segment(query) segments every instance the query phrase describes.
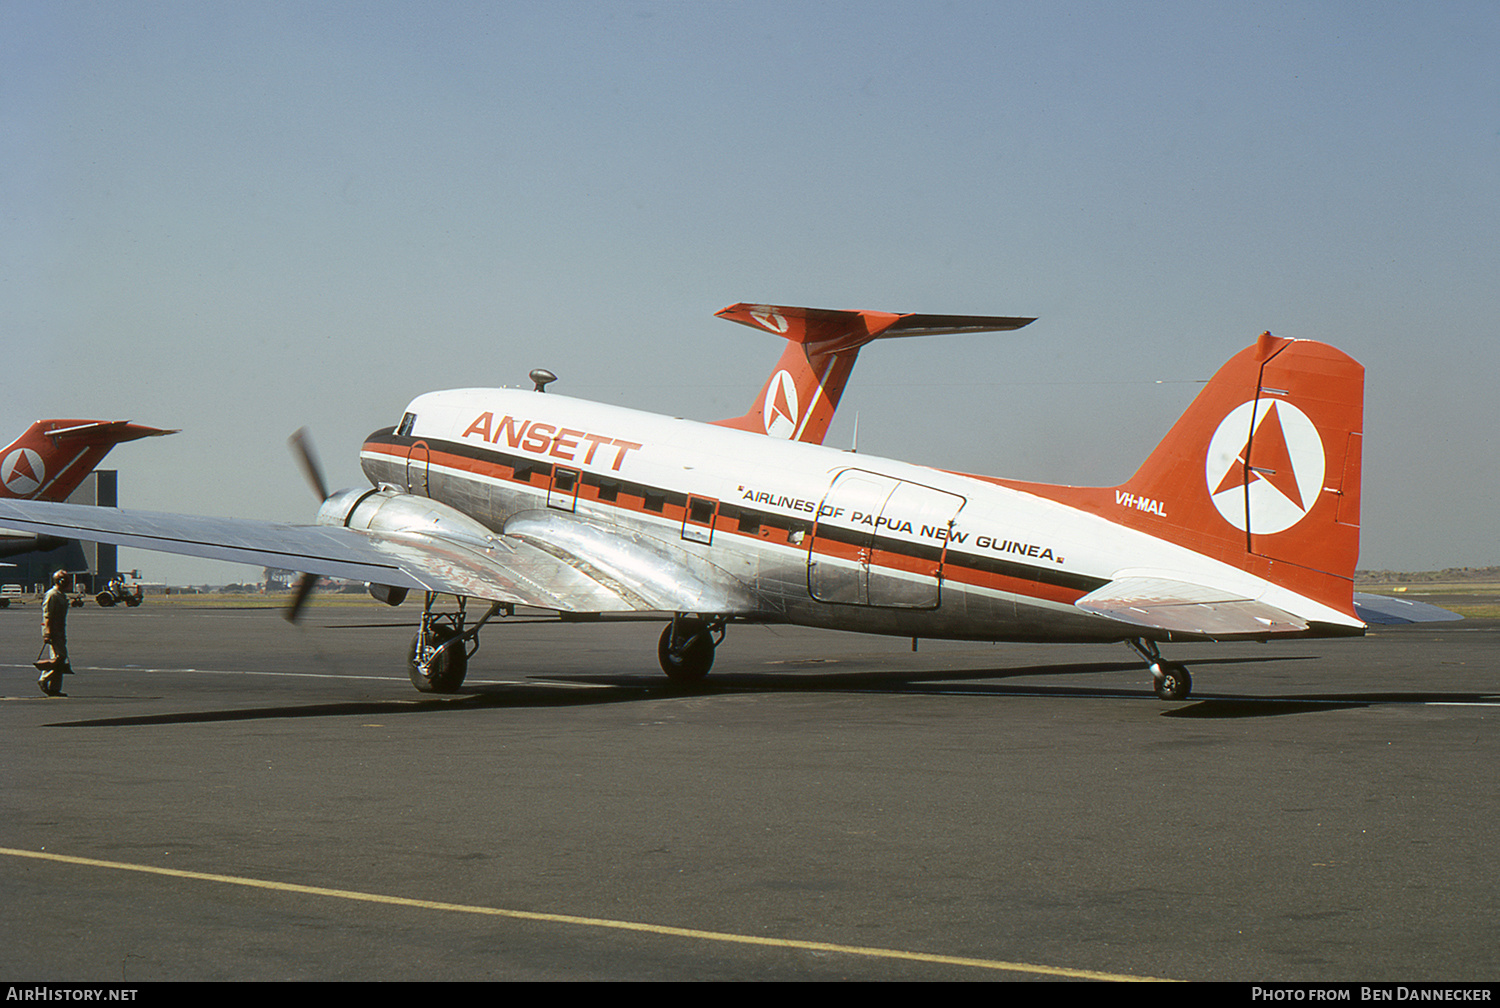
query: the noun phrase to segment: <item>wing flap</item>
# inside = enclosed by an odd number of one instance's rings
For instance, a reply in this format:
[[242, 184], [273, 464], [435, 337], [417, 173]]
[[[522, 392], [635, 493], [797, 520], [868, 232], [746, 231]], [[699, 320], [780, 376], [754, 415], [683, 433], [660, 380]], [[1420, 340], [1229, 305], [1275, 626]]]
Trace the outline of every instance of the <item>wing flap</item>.
[[1213, 637], [1290, 633], [1308, 629], [1308, 622], [1286, 611], [1243, 595], [1195, 583], [1159, 577], [1126, 577], [1112, 581], [1075, 602], [1075, 606], [1084, 611], [1136, 626], [1172, 632]]

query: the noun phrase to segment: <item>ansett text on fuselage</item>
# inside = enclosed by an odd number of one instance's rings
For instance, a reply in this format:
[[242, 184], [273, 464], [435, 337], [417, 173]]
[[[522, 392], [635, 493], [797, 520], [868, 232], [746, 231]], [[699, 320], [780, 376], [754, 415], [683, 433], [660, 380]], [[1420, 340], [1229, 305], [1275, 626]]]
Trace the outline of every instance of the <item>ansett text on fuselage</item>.
[[511, 448], [565, 461], [593, 465], [597, 454], [601, 465], [608, 463], [611, 471], [619, 471], [628, 452], [644, 447], [641, 443], [617, 439], [604, 434], [569, 428], [559, 428], [553, 424], [505, 415], [496, 422], [493, 411], [485, 411], [476, 417], [460, 436], [466, 439], [475, 437], [489, 444], [499, 445], [502, 440]]

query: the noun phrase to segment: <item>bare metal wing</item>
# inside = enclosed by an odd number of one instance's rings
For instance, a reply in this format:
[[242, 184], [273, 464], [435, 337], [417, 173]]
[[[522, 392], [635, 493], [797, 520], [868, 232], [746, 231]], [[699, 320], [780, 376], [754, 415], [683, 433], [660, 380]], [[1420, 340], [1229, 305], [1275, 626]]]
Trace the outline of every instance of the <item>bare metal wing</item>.
[[517, 516], [505, 533], [480, 538], [415, 531], [370, 532], [330, 525], [300, 525], [39, 502], [0, 500], [0, 525], [41, 534], [357, 580], [392, 587], [431, 591], [569, 612], [594, 613], [657, 611], [748, 613], [754, 608], [752, 597], [729, 578], [718, 578], [712, 570], [693, 570], [658, 545], [575, 521], [550, 520], [547, 516]]

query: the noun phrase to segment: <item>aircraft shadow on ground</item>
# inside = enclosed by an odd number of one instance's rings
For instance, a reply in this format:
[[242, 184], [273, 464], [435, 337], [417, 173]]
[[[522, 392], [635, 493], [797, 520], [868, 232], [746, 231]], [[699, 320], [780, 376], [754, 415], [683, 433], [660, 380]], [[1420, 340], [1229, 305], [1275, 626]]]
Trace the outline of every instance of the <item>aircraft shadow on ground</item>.
[[471, 690], [444, 696], [374, 701], [336, 702], [166, 713], [91, 719], [49, 723], [42, 727], [127, 727], [276, 719], [389, 716], [496, 708], [531, 708], [598, 705], [646, 698], [648, 691], [641, 689], [632, 691], [618, 690], [607, 696], [594, 691], [582, 693], [575, 689], [526, 684], [518, 684], [499, 688], [502, 692]]
[[[1153, 696], [1144, 668], [1131, 662], [1029, 666], [1021, 668], [923, 671], [740, 672], [715, 674], [691, 692], [695, 695], [742, 692], [861, 692], [1008, 697], [1056, 697], [1140, 699]], [[1471, 703], [1489, 699], [1484, 695], [1423, 693], [1241, 695], [1213, 693], [1186, 705], [1174, 705], [1161, 711], [1162, 716], [1199, 719], [1265, 717], [1359, 708], [1382, 703], [1452, 702]], [[1010, 685], [993, 680], [1118, 673], [1141, 673], [1142, 685], [1138, 688], [1053, 685]], [[1318, 655], [1204, 658], [1192, 660], [1193, 667], [1274, 662], [1318, 660]], [[545, 677], [558, 681], [624, 686], [627, 677], [596, 675], [558, 675]]]
[[1409, 692], [1373, 692], [1367, 693], [1311, 694], [1293, 694], [1281, 696], [1248, 697], [1220, 696], [1210, 697], [1162, 712], [1165, 717], [1220, 719], [1259, 717], [1351, 709], [1391, 704], [1445, 704], [1449, 705], [1494, 704], [1498, 698], [1495, 694], [1473, 693]]
[[[670, 682], [655, 674], [536, 674], [531, 681], [519, 683], [478, 683], [452, 695], [179, 712], [52, 722], [45, 727], [135, 727], [273, 719], [387, 716], [515, 708], [565, 707], [750, 693], [869, 693], [1006, 698], [1021, 697], [1146, 699], [1152, 696], [1142, 668], [1130, 661], [956, 670], [724, 672], [688, 687]], [[1487, 694], [1380, 692], [1248, 696], [1216, 693], [1160, 711], [1166, 717], [1220, 719], [1279, 716], [1356, 708], [1389, 703], [1473, 703], [1493, 701]], [[1139, 688], [1055, 685], [1030, 685], [996, 682], [1046, 676], [1115, 674], [1141, 672], [1143, 680]], [[1193, 666], [1314, 660], [1319, 656], [1292, 656], [1197, 659]]]

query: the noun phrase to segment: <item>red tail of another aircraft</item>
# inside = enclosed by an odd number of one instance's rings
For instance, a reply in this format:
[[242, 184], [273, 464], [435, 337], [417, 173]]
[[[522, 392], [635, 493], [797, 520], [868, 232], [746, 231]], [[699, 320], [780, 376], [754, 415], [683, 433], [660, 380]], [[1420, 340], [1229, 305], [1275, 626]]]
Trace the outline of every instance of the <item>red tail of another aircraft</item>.
[[1075, 506], [1239, 567], [1352, 616], [1352, 579], [1358, 556], [1364, 367], [1341, 351], [1319, 342], [1280, 339], [1267, 333], [1227, 362], [1214, 376], [1135, 474], [1116, 488], [1077, 488], [999, 481]]
[[790, 342], [748, 413], [740, 417], [716, 421], [719, 425], [785, 439], [822, 444], [861, 347], [879, 338], [1014, 330], [1035, 320], [1027, 318], [899, 314], [871, 311], [847, 311], [738, 303], [719, 311], [716, 316], [778, 334]]
[[0, 451], [0, 497], [58, 501], [65, 500], [116, 444], [151, 436], [167, 435], [177, 432], [117, 421], [54, 419], [36, 422], [14, 442]]

